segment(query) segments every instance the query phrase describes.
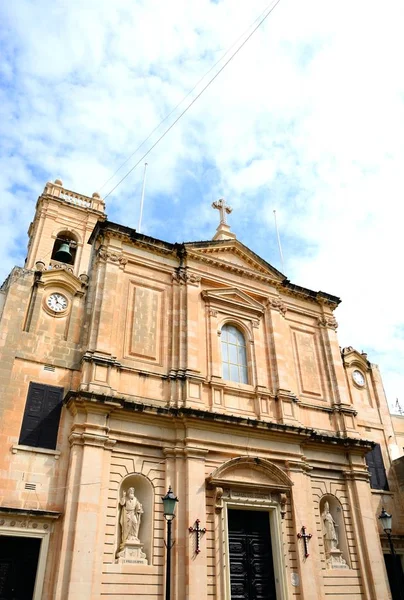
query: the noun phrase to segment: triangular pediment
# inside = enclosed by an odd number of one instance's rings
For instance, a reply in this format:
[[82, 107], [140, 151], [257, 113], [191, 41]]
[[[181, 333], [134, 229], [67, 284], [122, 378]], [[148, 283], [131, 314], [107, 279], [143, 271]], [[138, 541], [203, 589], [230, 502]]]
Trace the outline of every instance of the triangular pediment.
[[262, 314], [265, 309], [264, 305], [259, 302], [244, 292], [234, 287], [230, 288], [203, 290], [202, 296], [207, 303], [218, 306], [223, 305], [232, 306], [251, 311], [255, 313]]
[[272, 266], [253, 252], [239, 241], [235, 239], [233, 240], [221, 240], [202, 242], [186, 243], [187, 252], [192, 258], [215, 265], [220, 268], [237, 272], [252, 276], [257, 275], [280, 282], [284, 280], [285, 276]]

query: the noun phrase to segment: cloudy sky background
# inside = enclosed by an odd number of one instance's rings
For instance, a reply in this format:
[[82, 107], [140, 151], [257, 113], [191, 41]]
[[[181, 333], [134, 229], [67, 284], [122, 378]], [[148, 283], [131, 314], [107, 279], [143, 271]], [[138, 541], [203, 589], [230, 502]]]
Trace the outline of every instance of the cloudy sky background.
[[[229, 224], [243, 243], [281, 270], [272, 211], [276, 208], [285, 261], [285, 274], [295, 283], [340, 296], [343, 301], [336, 313], [340, 343], [368, 352], [370, 360], [380, 365], [390, 405], [399, 397], [404, 408], [404, 320], [402, 307], [403, 185], [404, 146], [403, 1], [349, 0], [282, 0], [262, 26], [201, 97], [149, 155], [143, 232], [172, 242], [211, 239], [219, 216], [209, 205], [223, 195], [234, 208]], [[143, 153], [139, 150], [113, 180], [103, 186], [120, 165], [238, 39], [241, 43], [260, 14], [272, 5], [266, 0], [217, 0], [158, 0], [21, 0], [0, 4], [0, 188], [2, 260], [0, 278], [4, 278], [14, 264], [23, 264], [27, 240], [26, 232], [38, 197], [47, 181], [60, 177], [67, 188], [89, 195], [98, 190], [105, 196]], [[106, 199], [109, 219], [137, 227], [143, 163]], [[145, 152], [186, 105], [182, 105], [141, 149]], [[217, 65], [186, 100], [193, 99], [224, 61]]]

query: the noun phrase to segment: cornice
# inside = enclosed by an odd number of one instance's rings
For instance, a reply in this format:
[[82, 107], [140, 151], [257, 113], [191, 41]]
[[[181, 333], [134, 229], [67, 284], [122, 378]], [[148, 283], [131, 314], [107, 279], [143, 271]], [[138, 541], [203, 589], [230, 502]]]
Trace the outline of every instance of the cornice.
[[330, 435], [324, 432], [320, 432], [314, 429], [296, 425], [282, 424], [271, 421], [263, 421], [253, 417], [244, 417], [221, 413], [212, 412], [195, 408], [158, 406], [135, 400], [128, 401], [127, 399], [84, 391], [69, 391], [64, 399], [64, 403], [71, 403], [77, 401], [84, 403], [88, 401], [92, 403], [97, 402], [104, 404], [113, 400], [114, 406], [108, 407], [114, 410], [121, 410], [149, 414], [155, 414], [161, 417], [176, 418], [181, 420], [188, 419], [195, 419], [213, 423], [220, 426], [224, 424], [233, 425], [247, 429], [252, 429], [263, 432], [268, 432], [303, 438], [305, 445], [313, 443], [329, 444], [346, 448], [362, 449], [366, 452], [373, 447], [374, 443], [366, 440], [335, 435]]
[[99, 219], [106, 219], [106, 214], [102, 211], [97, 209], [90, 206], [86, 206], [72, 203], [68, 202], [63, 198], [56, 197], [49, 194], [43, 193], [38, 199], [36, 206], [37, 210], [41, 208], [41, 204], [49, 206], [52, 208], [52, 203], [58, 204], [66, 207], [71, 207], [77, 210], [89, 215], [93, 214], [95, 216]]
[[92, 362], [92, 363], [104, 366], [110, 366], [119, 368], [123, 368], [123, 365], [118, 361], [116, 357], [110, 355], [99, 353], [101, 352], [87, 350], [82, 357], [82, 362]]
[[174, 244], [138, 233], [134, 229], [109, 221], [105, 221], [97, 223], [88, 241], [91, 244], [100, 239], [102, 244], [105, 241], [118, 239], [131, 245], [149, 249], [153, 252], [164, 255], [173, 254], [177, 254], [180, 244]]
[[326, 293], [321, 291], [316, 292], [307, 288], [292, 283], [286, 278], [283, 282], [277, 283], [276, 288], [281, 292], [287, 295], [303, 299], [307, 301], [322, 305], [328, 306], [333, 311], [341, 301], [338, 297]]
[[[103, 243], [109, 239], [120, 239], [133, 246], [146, 249], [156, 254], [174, 256], [179, 262], [179, 267], [186, 267], [187, 259], [192, 259], [198, 262], [224, 270], [272, 286], [284, 295], [291, 296], [318, 304], [327, 306], [333, 309], [341, 302], [339, 298], [321, 291], [316, 292], [292, 283], [281, 273], [237, 240], [195, 242], [171, 243], [138, 233], [134, 229], [108, 221], [98, 221], [89, 239], [90, 245], [98, 239]], [[235, 252], [254, 268], [234, 264], [228, 261], [216, 258], [211, 255], [227, 251]], [[207, 275], [207, 279], [211, 279], [211, 275]]]
[[16, 515], [28, 517], [38, 517], [55, 520], [59, 518], [62, 513], [57, 511], [50, 511], [39, 509], [32, 509], [20, 508], [4, 506], [0, 506], [0, 514]]

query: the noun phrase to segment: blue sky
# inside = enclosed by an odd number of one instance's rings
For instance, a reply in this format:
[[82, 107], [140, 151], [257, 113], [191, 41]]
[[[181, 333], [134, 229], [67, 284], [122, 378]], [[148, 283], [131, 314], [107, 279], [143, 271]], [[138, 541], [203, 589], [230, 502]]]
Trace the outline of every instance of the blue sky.
[[[210, 239], [217, 225], [217, 213], [210, 208], [212, 201], [224, 196], [234, 209], [228, 221], [240, 240], [280, 269], [273, 218], [276, 208], [285, 259], [285, 273], [293, 282], [340, 296], [343, 302], [336, 312], [340, 344], [367, 351], [371, 361], [379, 364], [391, 406], [397, 396], [404, 403], [404, 354], [401, 269], [404, 184], [402, 174], [404, 159], [404, 84], [402, 76], [404, 41], [401, 31], [404, 9], [398, 0], [381, 4], [373, 0], [328, 2], [282, 0], [265, 23], [177, 125], [149, 155], [143, 232], [170, 241]], [[257, 0], [237, 4], [232, 0], [173, 0], [169, 4], [153, 0], [79, 0], [21, 0], [0, 5], [0, 154], [1, 162], [0, 185], [2, 258], [0, 276], [4, 278], [14, 264], [23, 264], [27, 240], [26, 232], [45, 182], [60, 177], [67, 188], [89, 195], [98, 190], [105, 196], [125, 172], [125, 167], [106, 187], [102, 185], [196, 83], [248, 29], [270, 3]], [[109, 219], [137, 226], [143, 163], [106, 199]], [[192, 100], [206, 82], [207, 78], [189, 95]], [[164, 131], [160, 128], [147, 143], [146, 148]], [[128, 164], [128, 169], [142, 156], [139, 151]], [[171, 123], [178, 111], [165, 124]]]

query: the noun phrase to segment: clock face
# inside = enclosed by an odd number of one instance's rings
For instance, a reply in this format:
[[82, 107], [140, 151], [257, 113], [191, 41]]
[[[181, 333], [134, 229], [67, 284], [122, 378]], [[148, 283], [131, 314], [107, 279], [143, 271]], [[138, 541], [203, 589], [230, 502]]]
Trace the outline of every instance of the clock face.
[[364, 387], [365, 383], [365, 379], [363, 375], [360, 371], [356, 370], [354, 372], [353, 370], [352, 377], [353, 379], [356, 384], [361, 387]]
[[68, 300], [63, 294], [53, 293], [47, 298], [46, 303], [49, 308], [54, 312], [59, 313], [67, 309], [68, 304]]

